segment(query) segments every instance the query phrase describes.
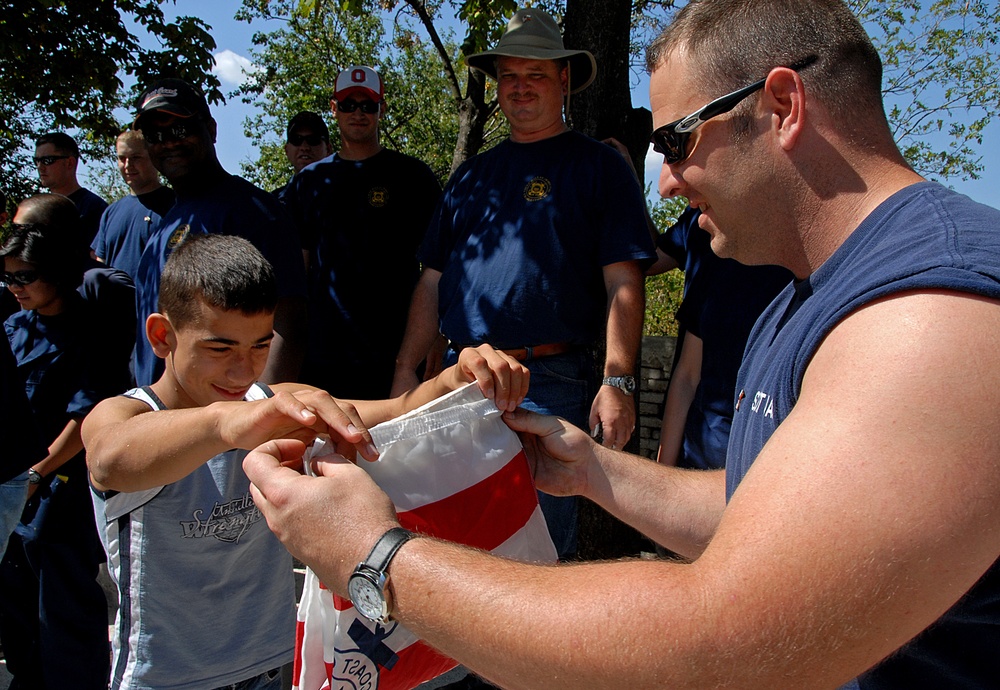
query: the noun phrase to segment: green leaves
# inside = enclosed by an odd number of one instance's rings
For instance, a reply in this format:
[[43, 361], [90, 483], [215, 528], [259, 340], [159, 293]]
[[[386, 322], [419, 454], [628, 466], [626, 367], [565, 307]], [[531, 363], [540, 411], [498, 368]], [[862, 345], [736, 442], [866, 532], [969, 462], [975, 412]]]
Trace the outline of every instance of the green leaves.
[[[94, 0], [87, 2], [60, 0], [21, 0], [0, 5], [0, 32], [7, 38], [0, 43], [0, 112], [4, 125], [0, 141], [0, 185], [14, 194], [32, 190], [34, 171], [26, 165], [26, 154], [21, 148], [22, 142], [51, 129], [77, 129], [86, 133], [81, 144], [86, 152], [96, 156], [106, 152], [123, 125], [114, 115], [114, 109], [131, 101], [123, 86], [123, 79], [144, 83], [160, 76], [179, 76], [204, 86], [211, 101], [220, 102], [219, 82], [211, 73], [215, 44], [204, 21], [186, 16], [167, 23], [160, 7], [163, 0]], [[161, 47], [155, 50], [142, 47], [136, 32], [148, 32]]]

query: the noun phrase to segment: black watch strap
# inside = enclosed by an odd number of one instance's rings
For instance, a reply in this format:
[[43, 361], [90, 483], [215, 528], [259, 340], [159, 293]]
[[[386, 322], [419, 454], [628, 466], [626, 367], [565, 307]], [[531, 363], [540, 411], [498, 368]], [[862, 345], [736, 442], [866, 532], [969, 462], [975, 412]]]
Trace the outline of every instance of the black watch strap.
[[413, 537], [413, 533], [401, 527], [394, 527], [385, 532], [378, 540], [364, 563], [367, 566], [381, 573], [385, 572], [399, 548]]

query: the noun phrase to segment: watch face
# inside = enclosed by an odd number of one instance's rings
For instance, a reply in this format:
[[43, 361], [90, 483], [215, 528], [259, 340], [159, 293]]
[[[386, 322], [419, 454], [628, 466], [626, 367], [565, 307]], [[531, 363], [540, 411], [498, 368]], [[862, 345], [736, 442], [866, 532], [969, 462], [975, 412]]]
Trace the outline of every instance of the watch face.
[[635, 379], [630, 376], [626, 376], [622, 377], [622, 386], [626, 392], [631, 394], [635, 390], [636, 384]]
[[355, 573], [349, 580], [348, 591], [350, 600], [361, 615], [372, 621], [382, 621], [385, 614], [385, 600], [382, 590], [374, 583], [363, 575]]

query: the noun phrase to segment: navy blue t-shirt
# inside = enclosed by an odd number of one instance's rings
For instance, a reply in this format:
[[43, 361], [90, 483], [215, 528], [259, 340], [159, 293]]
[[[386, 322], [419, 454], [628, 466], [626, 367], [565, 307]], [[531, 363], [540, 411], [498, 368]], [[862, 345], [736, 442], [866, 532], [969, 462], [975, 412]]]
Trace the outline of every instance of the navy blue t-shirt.
[[[875, 209], [817, 271], [803, 281], [788, 286], [762, 315], [752, 333], [737, 385], [737, 399], [743, 398], [734, 416], [726, 471], [727, 497], [731, 496], [772, 434], [795, 406], [806, 369], [820, 343], [842, 319], [874, 300], [906, 290], [948, 289], [1000, 299], [1000, 211], [978, 204], [935, 183], [920, 183], [901, 190]], [[861, 676], [852, 686], [866, 690], [888, 688], [983, 688], [996, 686], [998, 679], [997, 651], [1000, 647], [1000, 568], [996, 562], [975, 587], [932, 626], [879, 665]]]
[[168, 187], [161, 187], [144, 195], [129, 195], [111, 204], [102, 215], [98, 231], [91, 245], [97, 257], [110, 266], [124, 271], [134, 278], [137, 274], [140, 258], [149, 238], [157, 228], [163, 216], [173, 205], [175, 198], [173, 190]]
[[9, 339], [6, 335], [0, 339], [0, 407], [0, 431], [4, 444], [4, 451], [0, 456], [0, 483], [5, 483], [47, 456], [47, 444], [43, 440], [26, 396], [24, 382], [17, 372], [17, 363], [11, 350]]
[[641, 189], [621, 155], [610, 147], [573, 131], [532, 143], [515, 143], [509, 139], [463, 163], [448, 183], [418, 256], [425, 266], [442, 272], [439, 288], [440, 331], [459, 346], [488, 342], [499, 348], [566, 342], [586, 345], [598, 340], [604, 332], [607, 299], [602, 267], [624, 261], [650, 262], [656, 256], [647, 226]]
[[305, 297], [305, 270], [296, 230], [281, 204], [274, 196], [239, 177], [227, 174], [193, 193], [179, 194], [175, 204], [163, 218], [159, 228], [149, 240], [141, 258], [136, 281], [138, 320], [136, 346], [135, 379], [138, 386], [152, 385], [163, 371], [163, 363], [153, 352], [145, 335], [145, 319], [157, 310], [160, 275], [170, 253], [189, 233], [238, 235], [249, 240], [273, 266], [278, 287], [279, 297]]
[[81, 187], [67, 196], [74, 203], [80, 213], [81, 221], [81, 227], [84, 233], [84, 238], [87, 246], [89, 246], [97, 232], [102, 214], [108, 206], [107, 202], [99, 196], [86, 188]]
[[412, 292], [420, 274], [416, 253], [440, 195], [440, 184], [425, 163], [395, 151], [384, 149], [365, 160], [348, 160], [334, 154], [299, 171], [282, 195], [301, 234], [303, 249], [311, 253], [309, 273], [309, 338], [301, 380], [322, 388], [341, 398], [378, 399], [389, 396], [398, 352], [405, 328]]

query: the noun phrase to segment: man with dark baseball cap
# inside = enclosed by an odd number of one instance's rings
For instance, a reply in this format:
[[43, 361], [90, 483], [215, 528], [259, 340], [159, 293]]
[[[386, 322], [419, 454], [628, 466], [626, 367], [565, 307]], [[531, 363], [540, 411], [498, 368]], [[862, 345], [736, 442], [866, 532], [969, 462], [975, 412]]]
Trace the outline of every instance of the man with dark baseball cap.
[[[328, 126], [319, 114], [311, 111], [302, 111], [293, 116], [288, 123], [284, 148], [286, 157], [293, 168], [294, 174], [298, 174], [304, 168], [331, 155], [333, 150], [330, 140]], [[285, 185], [272, 192], [283, 199], [291, 183]]]
[[199, 115], [211, 118], [209, 106], [203, 94], [192, 85], [184, 80], [173, 78], [167, 78], [155, 83], [142, 93], [135, 103], [136, 110], [135, 129], [142, 129], [137, 125], [146, 113], [159, 113], [171, 115], [181, 118], [188, 118]]
[[[145, 89], [137, 100], [133, 127], [142, 132], [151, 162], [177, 192], [177, 203], [163, 218], [159, 230], [150, 238], [141, 258], [136, 280], [140, 324], [157, 309], [160, 273], [169, 254], [190, 233], [239, 235], [251, 241], [274, 267], [281, 297], [275, 317], [275, 335], [264, 379], [271, 382], [296, 380], [301, 359], [300, 344], [304, 336], [304, 268], [291, 223], [280, 203], [270, 194], [243, 179], [225, 171], [218, 159], [215, 145], [218, 128], [203, 93], [193, 85], [180, 79], [168, 78], [157, 81]], [[138, 385], [148, 385], [157, 379], [162, 369], [162, 360], [155, 356], [140, 325], [136, 355], [136, 378]]]

